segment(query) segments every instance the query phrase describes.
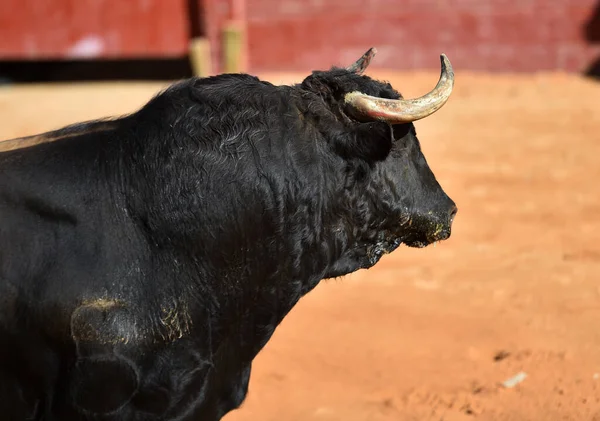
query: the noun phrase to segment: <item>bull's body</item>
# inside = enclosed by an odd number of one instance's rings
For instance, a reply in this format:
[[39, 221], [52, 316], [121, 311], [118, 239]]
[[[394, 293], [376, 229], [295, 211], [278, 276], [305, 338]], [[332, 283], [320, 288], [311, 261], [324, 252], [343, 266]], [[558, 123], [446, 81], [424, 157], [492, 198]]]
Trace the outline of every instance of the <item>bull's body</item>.
[[[323, 97], [307, 89], [273, 85], [245, 75], [224, 75], [208, 79], [192, 79], [175, 85], [134, 114], [114, 120], [81, 124], [42, 136], [53, 141], [0, 153], [0, 343], [0, 413], [5, 420], [76, 421], [82, 420], [215, 421], [242, 403], [247, 391], [252, 360], [269, 339], [280, 322], [299, 299], [322, 280], [374, 265], [384, 252], [392, 251], [402, 242], [419, 242], [414, 231], [401, 238], [393, 229], [401, 221], [376, 217], [369, 191], [375, 190], [384, 203], [391, 200], [392, 190], [378, 187], [366, 174], [381, 182], [382, 170], [377, 168], [390, 141], [390, 128], [384, 123], [361, 124], [351, 130], [324, 109]], [[354, 157], [349, 149], [365, 134], [384, 146], [366, 146]], [[357, 188], [365, 193], [349, 194]]]

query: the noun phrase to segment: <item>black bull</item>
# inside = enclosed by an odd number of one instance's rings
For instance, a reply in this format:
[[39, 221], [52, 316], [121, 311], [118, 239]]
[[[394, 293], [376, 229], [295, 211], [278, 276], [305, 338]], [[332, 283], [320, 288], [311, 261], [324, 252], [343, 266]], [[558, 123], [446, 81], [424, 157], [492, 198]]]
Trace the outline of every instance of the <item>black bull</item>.
[[225, 75], [179, 82], [160, 94], [135, 113], [116, 119], [83, 123], [7, 145], [0, 157], [0, 416], [4, 420], [73, 421], [77, 420], [214, 421], [241, 405], [247, 393], [252, 361], [296, 302], [323, 279], [337, 277], [371, 266], [402, 243], [418, 248], [448, 238], [456, 208], [439, 185], [422, 155], [412, 121], [433, 113], [448, 99], [453, 83], [452, 67], [443, 55], [441, 80], [432, 92], [416, 100], [405, 100], [389, 85], [362, 75], [375, 50], [370, 50], [351, 67], [314, 72], [298, 85], [276, 86], [248, 75]]

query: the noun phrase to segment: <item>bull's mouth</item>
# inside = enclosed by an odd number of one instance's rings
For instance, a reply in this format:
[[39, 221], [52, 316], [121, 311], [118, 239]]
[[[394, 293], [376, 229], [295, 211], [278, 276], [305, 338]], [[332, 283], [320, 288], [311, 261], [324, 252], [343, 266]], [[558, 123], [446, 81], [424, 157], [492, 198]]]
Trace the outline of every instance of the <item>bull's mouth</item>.
[[402, 242], [407, 246], [413, 248], [423, 248], [436, 243], [446, 240], [450, 237], [450, 229], [445, 227], [438, 226], [435, 231], [419, 236], [415, 235], [411, 235], [406, 238]]
[[452, 215], [447, 223], [434, 220], [417, 220], [415, 224], [410, 218], [406, 224], [402, 224], [406, 227], [402, 238], [402, 243], [411, 248], [423, 248], [436, 243], [446, 240], [450, 237], [453, 215]]
[[450, 237], [450, 228], [446, 226], [437, 224], [430, 232], [417, 231], [417, 230], [411, 232], [398, 235], [392, 235], [389, 233], [380, 233], [378, 241], [366, 247], [367, 268], [375, 265], [384, 255], [392, 252], [398, 248], [402, 243], [408, 247], [413, 248], [424, 248], [431, 245], [445, 240]]
[[408, 241], [404, 242], [405, 245], [412, 248], [424, 248], [431, 244], [431, 243], [424, 241], [415, 240], [413, 241]]

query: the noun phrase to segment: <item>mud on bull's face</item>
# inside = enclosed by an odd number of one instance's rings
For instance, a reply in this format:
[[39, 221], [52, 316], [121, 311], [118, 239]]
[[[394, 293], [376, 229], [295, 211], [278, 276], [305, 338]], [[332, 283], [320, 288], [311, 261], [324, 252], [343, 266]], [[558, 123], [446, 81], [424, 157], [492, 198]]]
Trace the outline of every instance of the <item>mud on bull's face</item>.
[[453, 200], [443, 190], [429, 166], [422, 152], [413, 123], [404, 123], [390, 127], [391, 147], [388, 155], [373, 166], [367, 179], [363, 194], [358, 193], [352, 206], [356, 211], [353, 215], [353, 219], [358, 226], [367, 227], [358, 234], [363, 237], [356, 244], [364, 244], [364, 258], [360, 260], [360, 267], [367, 268], [373, 266], [384, 254], [392, 252], [402, 243], [410, 247], [422, 247], [450, 238], [453, 220], [458, 210]]
[[389, 156], [380, 165], [381, 169], [375, 179], [387, 193], [383, 195], [390, 200], [388, 212], [400, 216], [400, 226], [395, 229], [391, 226], [387, 229], [394, 231], [403, 244], [413, 247], [423, 247], [435, 242], [445, 240], [450, 237], [452, 224], [457, 211], [455, 203], [445, 192], [437, 181], [424, 156], [413, 124], [407, 123], [393, 128], [394, 140]]
[[[303, 83], [308, 89], [326, 85], [329, 96], [322, 94], [336, 118], [352, 131], [352, 136], [345, 137], [336, 148], [341, 155], [349, 157], [349, 162], [354, 162], [357, 154], [367, 163], [368, 169], [363, 183], [350, 183], [352, 191], [349, 195], [353, 203], [346, 203], [353, 209], [351, 219], [354, 230], [352, 239], [354, 254], [346, 257], [346, 264], [355, 259], [362, 268], [373, 266], [383, 254], [390, 252], [403, 243], [412, 247], [424, 247], [435, 242], [449, 239], [457, 207], [440, 186], [423, 155], [413, 122], [431, 115], [446, 103], [453, 88], [454, 76], [450, 62], [445, 55], [441, 56], [441, 76], [435, 88], [423, 97], [406, 100], [387, 83], [377, 81], [362, 74], [376, 51], [370, 48], [357, 62], [345, 69], [333, 69], [327, 72], [315, 72]], [[340, 266], [332, 272], [346, 272]]]

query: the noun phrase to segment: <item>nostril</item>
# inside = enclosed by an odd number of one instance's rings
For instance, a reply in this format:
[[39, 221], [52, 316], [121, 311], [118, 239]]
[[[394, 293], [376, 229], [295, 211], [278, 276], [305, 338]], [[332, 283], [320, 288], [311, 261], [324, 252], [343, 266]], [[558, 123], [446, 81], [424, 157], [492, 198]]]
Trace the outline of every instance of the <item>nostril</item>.
[[457, 214], [457, 210], [458, 210], [456, 206], [453, 206], [450, 211], [449, 216], [449, 221], [451, 225], [454, 219], [456, 214]]
[[450, 238], [450, 230], [445, 230], [447, 231], [444, 231], [438, 235], [437, 241], [441, 241], [446, 240], [449, 238]]

